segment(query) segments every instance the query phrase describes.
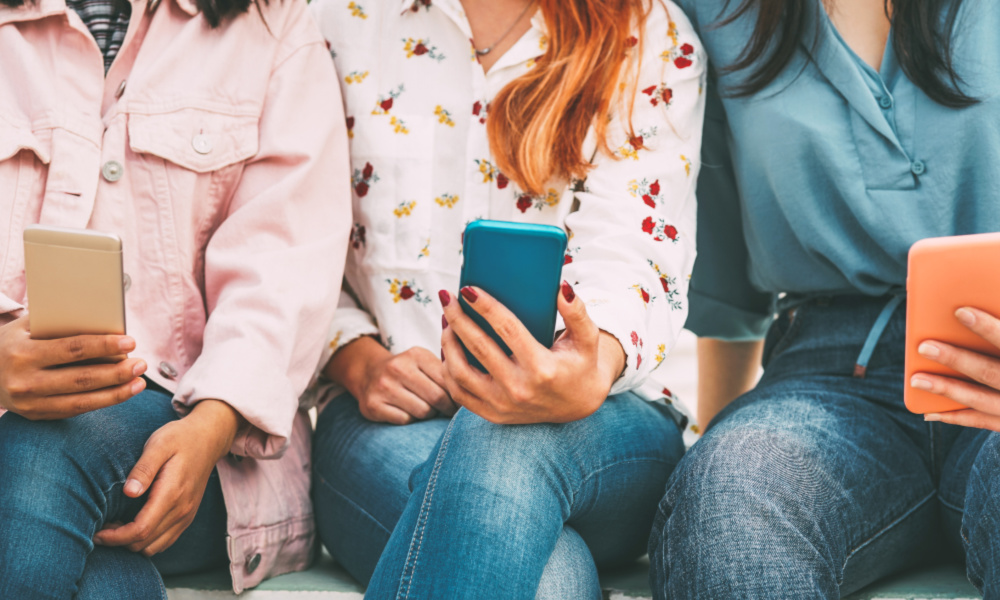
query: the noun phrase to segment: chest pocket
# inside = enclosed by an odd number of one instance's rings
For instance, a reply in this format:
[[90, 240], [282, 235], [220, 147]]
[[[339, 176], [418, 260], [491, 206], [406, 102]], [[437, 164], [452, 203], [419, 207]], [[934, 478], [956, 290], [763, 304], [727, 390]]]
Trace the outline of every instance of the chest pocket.
[[196, 173], [209, 173], [246, 160], [257, 154], [259, 131], [258, 117], [227, 115], [199, 109], [190, 108], [164, 114], [129, 114], [128, 130], [131, 148], [134, 152], [154, 155]]
[[46, 166], [51, 162], [51, 130], [43, 130], [36, 135], [29, 126], [18, 126], [0, 119], [0, 202], [0, 211], [10, 218], [0, 226], [0, 291], [16, 300], [22, 299], [24, 294], [22, 229], [27, 225], [38, 222], [41, 211]]
[[[438, 119], [425, 116], [398, 116], [389, 114], [362, 115], [355, 120], [351, 147], [353, 208], [356, 222], [354, 251], [358, 253], [355, 258], [369, 268], [390, 271], [425, 270], [429, 263], [431, 228], [435, 209], [439, 210], [432, 187], [435, 126]], [[364, 227], [363, 243], [358, 243], [357, 232]]]

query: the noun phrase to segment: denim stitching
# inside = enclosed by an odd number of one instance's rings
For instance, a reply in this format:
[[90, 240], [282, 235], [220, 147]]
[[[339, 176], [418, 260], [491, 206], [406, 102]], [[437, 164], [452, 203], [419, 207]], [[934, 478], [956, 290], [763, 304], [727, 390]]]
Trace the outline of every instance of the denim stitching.
[[889, 524], [862, 543], [850, 552], [848, 554], [841, 568], [838, 578], [838, 586], [843, 584], [843, 574], [850, 559], [858, 552], [873, 542], [879, 537], [903, 521], [936, 496], [936, 491], [931, 493]]
[[317, 478], [323, 486], [325, 486], [331, 492], [342, 498], [363, 515], [369, 519], [388, 534], [391, 534], [391, 529], [388, 528], [362, 507], [335, 488], [324, 478], [321, 476], [317, 476]]
[[964, 508], [956, 506], [939, 497], [939, 502], [946, 507], [953, 510], [962, 515], [964, 515]]
[[652, 462], [666, 464], [670, 461], [654, 458], [635, 458], [624, 460], [607, 465], [587, 475], [576, 488], [571, 496], [571, 506], [579, 493], [580, 489], [592, 478], [609, 469], [623, 465], [641, 462]]
[[[442, 438], [442, 444], [428, 481], [428, 486], [422, 503], [420, 512], [408, 552], [400, 582], [400, 587], [397, 591], [397, 599], [409, 599], [417, 562], [422, 546], [423, 538], [429, 516], [430, 506], [432, 502], [439, 472], [448, 448], [455, 421], [454, 417], [450, 422]], [[404, 596], [402, 588], [405, 583], [406, 589]]]

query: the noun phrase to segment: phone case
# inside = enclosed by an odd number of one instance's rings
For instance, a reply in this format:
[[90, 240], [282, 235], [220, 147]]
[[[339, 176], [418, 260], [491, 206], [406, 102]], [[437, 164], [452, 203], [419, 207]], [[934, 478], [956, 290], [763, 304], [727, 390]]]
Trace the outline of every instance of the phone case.
[[[557, 310], [557, 302], [567, 241], [566, 233], [560, 228], [552, 226], [485, 220], [471, 222], [465, 229], [463, 244], [464, 262], [459, 285], [478, 287], [489, 293], [516, 315], [539, 343], [547, 347], [553, 345]], [[459, 300], [464, 311], [496, 341], [507, 354], [512, 353], [488, 323], [459, 295]], [[486, 369], [466, 350], [468, 361], [482, 371]]]
[[908, 383], [913, 374], [921, 372], [969, 379], [917, 353], [918, 345], [927, 340], [936, 340], [995, 356], [1000, 355], [999, 350], [963, 326], [953, 315], [961, 307], [974, 307], [1000, 317], [1000, 282], [996, 279], [1000, 270], [1000, 233], [970, 235], [925, 239], [914, 244], [909, 253], [909, 271], [907, 283], [907, 317], [904, 401], [910, 412], [921, 414], [961, 409], [966, 407], [940, 395], [912, 388]]
[[87, 334], [125, 334], [125, 311], [121, 241], [117, 236], [86, 230], [40, 226], [28, 226], [24, 232], [25, 263], [31, 336], [35, 339], [52, 339]]

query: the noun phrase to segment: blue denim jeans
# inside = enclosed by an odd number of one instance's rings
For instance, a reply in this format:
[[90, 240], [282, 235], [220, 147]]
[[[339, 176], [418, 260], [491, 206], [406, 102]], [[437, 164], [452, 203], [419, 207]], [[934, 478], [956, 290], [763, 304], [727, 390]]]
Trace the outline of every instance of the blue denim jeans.
[[195, 520], [172, 547], [150, 559], [122, 548], [95, 547], [90, 539], [106, 523], [132, 521], [145, 502], [145, 497], [130, 499], [121, 491], [126, 477], [139, 458], [146, 441], [155, 430], [178, 417], [171, 406], [171, 396], [151, 383], [148, 389], [125, 403], [64, 420], [31, 422], [9, 412], [0, 418], [0, 598], [31, 600], [36, 598], [121, 599], [167, 598], [160, 575], [201, 570], [227, 564], [225, 507], [217, 474], [212, 475]]
[[463, 409], [451, 419], [437, 419], [400, 427], [368, 422], [359, 413], [356, 402], [346, 395], [331, 402], [320, 416], [314, 447], [314, 501], [320, 535], [333, 556], [368, 587], [367, 598], [501, 599], [564, 598], [583, 600], [602, 597], [595, 567], [630, 562], [643, 553], [658, 498], [669, 475], [684, 452], [680, 433], [665, 407], [649, 404], [631, 393], [612, 397], [592, 416], [574, 423], [515, 426], [494, 425]]
[[909, 413], [903, 406], [905, 310], [896, 310], [877, 346], [864, 378], [852, 377], [855, 362], [885, 300], [852, 297], [813, 300], [795, 310], [782, 313], [769, 332], [765, 348], [765, 374], [756, 388], [722, 411], [673, 473], [659, 508], [650, 543], [651, 581], [656, 598], [838, 598], [893, 572], [931, 562], [966, 559], [969, 579], [989, 598], [999, 598], [1000, 522], [1000, 439], [995, 433], [924, 421], [921, 416]]

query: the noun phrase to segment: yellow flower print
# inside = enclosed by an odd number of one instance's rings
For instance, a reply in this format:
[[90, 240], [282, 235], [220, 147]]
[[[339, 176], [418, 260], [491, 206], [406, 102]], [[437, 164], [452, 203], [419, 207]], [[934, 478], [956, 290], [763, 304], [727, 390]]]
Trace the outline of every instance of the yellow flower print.
[[671, 20], [668, 23], [668, 36], [671, 40], [673, 45], [677, 46], [679, 42], [678, 39], [678, 33], [676, 23]]
[[479, 168], [480, 173], [483, 175], [483, 183], [488, 183], [494, 181], [500, 171], [489, 161], [484, 159], [476, 159], [475, 161]]
[[449, 194], [443, 194], [435, 199], [435, 201], [439, 206], [450, 209], [454, 207], [456, 203], [460, 200], [460, 196]]
[[701, 434], [701, 430], [697, 424], [691, 424], [690, 427], [691, 431], [696, 434], [700, 435]]
[[653, 138], [657, 133], [657, 127], [654, 126], [640, 130], [630, 137], [625, 143], [615, 150], [613, 154], [620, 158], [639, 160], [639, 151], [645, 148], [647, 140]]
[[547, 50], [548, 42], [548, 37], [545, 35], [541, 35], [539, 41], [539, 49], [543, 51]]
[[691, 170], [692, 166], [691, 162], [689, 158], [682, 154], [680, 157], [681, 161], [684, 163], [684, 167], [686, 175], [689, 176], [691, 175]]
[[410, 202], [403, 201], [397, 208], [393, 210], [393, 214], [398, 218], [401, 218], [405, 216], [410, 216], [417, 203], [414, 201], [408, 201]]
[[335, 350], [339, 347], [343, 332], [342, 331], [338, 331], [335, 336], [333, 340], [330, 342], [329, 347], [331, 350]]
[[429, 248], [431, 240], [428, 238], [424, 246], [418, 255], [418, 260], [424, 257], [429, 257], [430, 251], [429, 253]]
[[416, 280], [401, 280], [397, 278], [395, 279], [387, 279], [386, 281], [389, 285], [389, 293], [393, 298], [393, 302], [396, 303], [413, 299], [419, 304], [425, 305], [431, 302], [430, 298], [425, 296], [422, 290], [417, 285]]
[[345, 76], [345, 82], [348, 84], [361, 83], [369, 76], [369, 71], [360, 71], [356, 70], [351, 72]]
[[665, 358], [665, 344], [659, 344], [657, 347], [657, 353], [655, 356], [655, 360], [657, 364], [662, 363]]
[[362, 6], [356, 2], [353, 1], [349, 3], [347, 7], [350, 11], [352, 17], [356, 17], [364, 20], [368, 18]]
[[409, 130], [406, 128], [405, 123], [402, 119], [397, 118], [396, 116], [392, 116], [390, 120], [390, 124], [393, 128], [394, 133], [399, 134], [409, 134]]
[[451, 113], [445, 109], [440, 105], [435, 106], [434, 114], [438, 117], [438, 122], [446, 125], [451, 127], [455, 127], [455, 123], [451, 117]]
[[417, 56], [427, 56], [432, 59], [438, 61], [444, 60], [445, 56], [437, 51], [437, 47], [431, 45], [430, 39], [403, 38], [404, 50], [407, 59]]

